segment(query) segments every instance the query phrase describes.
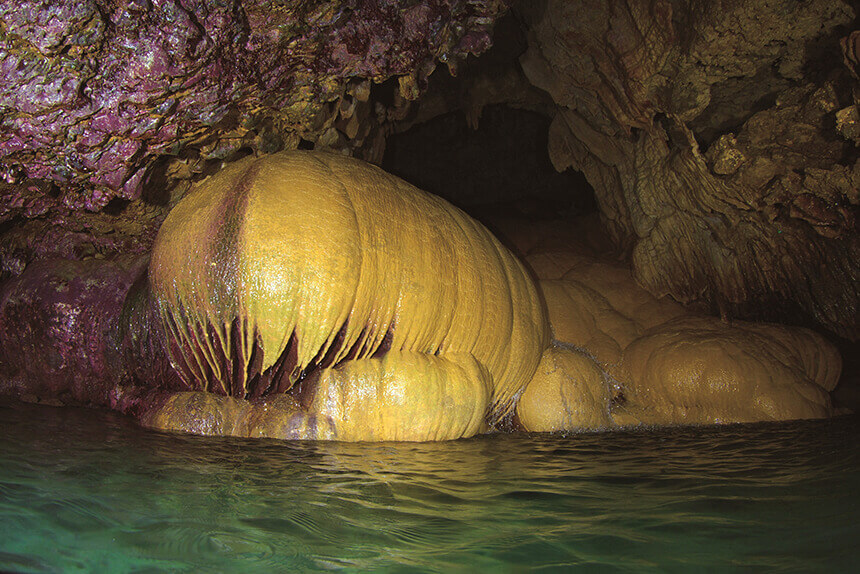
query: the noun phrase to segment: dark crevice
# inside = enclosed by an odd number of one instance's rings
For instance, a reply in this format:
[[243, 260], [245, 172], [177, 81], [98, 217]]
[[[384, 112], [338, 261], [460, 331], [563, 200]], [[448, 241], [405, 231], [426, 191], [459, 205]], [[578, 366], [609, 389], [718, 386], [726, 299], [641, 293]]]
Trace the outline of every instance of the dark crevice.
[[117, 216], [121, 214], [131, 202], [127, 199], [118, 197], [115, 197], [109, 201], [107, 205], [103, 208], [103, 212], [108, 215]]
[[546, 150], [550, 120], [539, 113], [497, 105], [484, 107], [477, 130], [470, 128], [463, 112], [452, 112], [418, 125], [403, 133], [389, 137], [382, 166], [385, 170], [406, 180], [420, 188], [440, 196], [475, 216], [490, 207], [511, 206], [538, 216], [576, 215], [597, 211], [593, 190], [580, 172], [573, 170], [558, 173], [551, 164]]
[[0, 236], [14, 228], [18, 224], [23, 222], [23, 218], [17, 217], [12, 217], [4, 221], [0, 221]]
[[225, 163], [231, 163], [252, 155], [255, 151], [250, 147], [246, 146], [238, 149], [224, 159]]
[[170, 164], [171, 156], [162, 156], [155, 161], [149, 168], [144, 178], [141, 194], [141, 199], [145, 202], [153, 205], [164, 206], [168, 205], [170, 198], [170, 181], [167, 176], [167, 171]]
[[396, 95], [399, 90], [399, 86], [397, 78], [391, 78], [380, 84], [373, 84], [371, 87], [371, 92], [370, 101], [379, 103], [388, 108], [395, 108], [395, 103]]

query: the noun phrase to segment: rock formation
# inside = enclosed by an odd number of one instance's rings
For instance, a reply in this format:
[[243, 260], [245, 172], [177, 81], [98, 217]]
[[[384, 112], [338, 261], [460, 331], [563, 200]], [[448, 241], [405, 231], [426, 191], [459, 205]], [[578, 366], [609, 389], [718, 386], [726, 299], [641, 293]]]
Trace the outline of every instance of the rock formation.
[[[465, 113], [471, 127], [498, 117], [488, 105], [506, 105], [551, 117], [546, 151], [556, 170], [580, 169], [592, 187], [601, 219], [575, 234], [507, 228], [502, 232], [536, 274], [561, 351], [546, 354], [536, 368], [543, 381], [523, 394], [517, 419], [503, 423], [531, 428], [609, 428], [616, 425], [721, 422], [831, 415], [828, 393], [837, 383], [840, 361], [828, 337], [847, 352], [842, 389], [856, 379], [860, 244], [856, 223], [860, 203], [860, 43], [856, 7], [844, 0], [779, 0], [477, 1], [443, 0], [415, 3], [367, 0], [296, 2], [182, 0], [91, 2], [0, 2], [0, 387], [1, 393], [54, 404], [99, 404], [140, 415], [146, 408], [141, 385], [158, 372], [165, 388], [181, 389], [194, 365], [181, 367], [180, 352], [163, 346], [172, 323], [162, 321], [147, 280], [149, 252], [166, 216], [196, 183], [243, 158], [299, 148], [334, 150], [378, 163], [393, 135], [449, 112]], [[519, 192], [471, 184], [466, 171], [455, 194], [471, 194], [483, 203], [520, 197]], [[549, 193], [532, 196], [542, 206], [565, 184], [577, 195], [580, 187], [560, 178]], [[235, 397], [223, 397], [217, 408], [233, 409]], [[293, 424], [273, 421], [258, 428]]]
[[547, 228], [535, 227], [532, 236], [522, 233], [517, 242], [540, 280], [555, 340], [577, 350], [579, 354], [541, 363], [552, 381], [539, 390], [529, 385], [517, 409], [524, 426], [533, 430], [596, 430], [633, 425], [710, 424], [827, 417], [834, 413], [828, 393], [837, 385], [842, 365], [840, 356], [833, 344], [809, 329], [771, 324], [736, 321], [731, 324], [668, 300], [655, 298], [636, 283], [629, 269], [612, 261], [610, 252], [595, 250], [583, 245], [583, 227], [557, 231], [556, 237], [546, 244]]
[[572, 166], [585, 172], [595, 191], [604, 221], [615, 239], [630, 248], [635, 276], [651, 293], [685, 302], [705, 299], [727, 315], [744, 314], [762, 302], [810, 319], [847, 338], [858, 338], [860, 250], [856, 228], [860, 174], [857, 151], [858, 137], [853, 118], [860, 100], [856, 74], [857, 34], [840, 39], [856, 16], [849, 3], [818, 0], [812, 2], [696, 1], [570, 2], [552, 0], [524, 5], [531, 43], [521, 63], [531, 82], [549, 92], [557, 105], [548, 150], [558, 170]]
[[270, 2], [259, 0], [158, 0], [22, 2], [3, 0], [0, 5], [0, 219], [16, 228], [0, 250], [0, 279], [20, 274], [31, 260], [48, 257], [76, 258], [148, 249], [168, 206], [187, 189], [186, 182], [215, 172], [223, 162], [251, 153], [269, 153], [302, 145], [354, 150], [361, 155], [381, 154], [380, 125], [388, 120], [388, 109], [371, 98], [374, 84], [397, 76], [400, 100], [414, 99], [439, 61], [454, 67], [465, 56], [489, 48], [492, 22], [505, 8], [500, 1], [443, 0], [408, 4], [375, 0]]
[[[455, 438], [476, 433], [485, 419], [496, 422], [507, 414], [530, 379], [549, 340], [549, 329], [537, 291], [525, 268], [485, 228], [454, 207], [364, 162], [332, 154], [296, 151], [237, 162], [199, 185], [176, 206], [160, 229], [148, 271], [152, 294], [165, 334], [165, 347], [186, 388], [248, 400], [285, 393], [302, 379], [312, 412], [321, 422], [301, 438], [390, 439]], [[416, 428], [419, 411], [428, 413], [426, 427]], [[330, 434], [322, 433], [322, 418], [333, 422]], [[446, 423], [432, 415], [434, 411], [452, 418]]]

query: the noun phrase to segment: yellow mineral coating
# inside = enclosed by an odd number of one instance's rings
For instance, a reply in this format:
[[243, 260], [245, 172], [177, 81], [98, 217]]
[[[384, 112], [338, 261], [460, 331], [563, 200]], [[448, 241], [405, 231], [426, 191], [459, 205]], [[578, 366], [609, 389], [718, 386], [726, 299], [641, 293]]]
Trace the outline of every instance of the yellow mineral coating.
[[[576, 225], [568, 225], [567, 236], [558, 237], [565, 231], [554, 230], [552, 240], [542, 239], [543, 230], [519, 228], [515, 243], [539, 278], [555, 340], [586, 349], [595, 357], [621, 395], [611, 410], [613, 426], [727, 423], [828, 417], [834, 412], [828, 392], [834, 389], [841, 373], [841, 359], [834, 345], [809, 329], [735, 321], [728, 325], [719, 319], [703, 315], [665, 298], [658, 299], [637, 285], [630, 270], [599, 255], [599, 249], [588, 248], [576, 235]], [[531, 397], [533, 381], [524, 393], [518, 413], [524, 412], [524, 400]], [[559, 401], [541, 398], [534, 402], [557, 406]], [[576, 413], [570, 412], [571, 419], [583, 416], [580, 404]], [[593, 408], [596, 417], [602, 408], [599, 402]], [[538, 374], [545, 370], [542, 362]]]
[[[190, 193], [172, 210], [159, 232], [149, 268], [149, 277], [152, 284], [157, 285], [160, 307], [166, 332], [175, 340], [187, 344], [193, 343], [204, 351], [199, 354], [180, 356], [170, 353], [173, 364], [185, 364], [188, 368], [179, 370], [192, 386], [214, 391], [228, 392], [212, 344], [225, 345], [224, 337], [214, 342], [203, 335], [202, 327], [206, 325], [227, 325], [238, 313], [238, 300], [223, 293], [224, 281], [216, 281], [208, 275], [211, 262], [201, 244], [201, 235], [211, 229], [238, 225], [233, 214], [225, 221], [221, 207], [229, 198], [242, 176], [242, 171], [231, 165], [223, 171], [206, 193]], [[245, 331], [243, 349], [246, 354], [238, 360], [245, 361], [250, 353], [250, 338]], [[216, 372], [215, 380], [211, 381], [204, 373], [207, 364]], [[208, 283], [211, 289], [182, 288]], [[221, 273], [230, 274], [232, 270], [223, 268]], [[212, 388], [213, 383], [221, 388]]]
[[[602, 255], [598, 242], [579, 241], [569, 224], [534, 233], [511, 225], [513, 241], [540, 280], [537, 288], [524, 267], [482, 226], [446, 202], [360, 161], [321, 153], [289, 152], [260, 159], [244, 159], [202, 183], [170, 213], [157, 239], [149, 276], [171, 345], [171, 360], [197, 392], [176, 394], [142, 418], [148, 427], [187, 432], [287, 439], [384, 440], [440, 440], [472, 436], [516, 406], [519, 424], [531, 431], [597, 430], [632, 425], [702, 424], [826, 417], [834, 413], [828, 393], [837, 383], [842, 363], [835, 347], [811, 331], [792, 327], [736, 322], [730, 325], [652, 295], [639, 287], [628, 269]], [[241, 400], [247, 388], [232, 389], [224, 364], [248, 367], [255, 339], [264, 351], [263, 369], [273, 366], [294, 335], [298, 341], [296, 375], [328, 354], [334, 366], [314, 371], [310, 396], [269, 395], [253, 402]], [[238, 344], [230, 326], [239, 325]]]
[[588, 349], [603, 364], [614, 364], [619, 362], [625, 345], [635, 337], [639, 330], [634, 321], [619, 312], [598, 292], [579, 281], [571, 280], [540, 281], [540, 286], [546, 299], [548, 313], [555, 339]]
[[307, 440], [316, 440], [319, 434], [322, 438], [329, 438], [332, 433], [329, 422], [323, 418], [318, 418], [301, 407], [291, 395], [278, 394], [255, 403], [249, 401], [202, 391], [172, 393], [164, 403], [146, 412], [139, 420], [144, 427], [160, 430], [211, 436], [226, 436]]
[[315, 397], [308, 410], [331, 421], [332, 434], [320, 438], [354, 441], [411, 441], [446, 440], [474, 435], [485, 428], [485, 416], [490, 404], [493, 382], [488, 371], [470, 355], [452, 354], [438, 357], [414, 352], [389, 352], [382, 358], [344, 362], [340, 367], [325, 369], [321, 372]]
[[657, 299], [637, 285], [629, 269], [618, 264], [603, 262], [591, 257], [556, 250], [529, 255], [526, 260], [535, 269], [546, 304], [555, 339], [588, 349], [602, 365], [614, 365], [618, 363], [626, 346], [648, 329], [673, 318], [687, 313], [681, 305], [664, 299]]
[[448, 440], [473, 435], [486, 429], [485, 417], [490, 405], [492, 382], [489, 372], [470, 355], [456, 354], [441, 357], [412, 352], [389, 352], [384, 357], [347, 361], [336, 367], [320, 370], [314, 398], [306, 410], [292, 396], [280, 394], [255, 403], [204, 392], [185, 392], [171, 395], [164, 405], [147, 413], [141, 423], [152, 428], [208, 435], [224, 435], [282, 439], [364, 441], [411, 441]]
[[276, 394], [250, 405], [246, 419], [247, 423], [242, 430], [245, 434], [241, 435], [256, 438], [267, 438], [309, 440], [315, 439], [317, 431], [325, 435], [328, 429], [328, 421], [320, 420], [318, 425], [315, 417], [311, 417], [295, 398], [286, 394]]
[[[370, 165], [348, 157], [317, 152], [295, 151], [239, 161], [201, 183], [170, 212], [157, 237], [150, 265], [150, 283], [172, 344], [170, 357], [191, 388], [243, 396], [248, 389], [230, 393], [230, 375], [219, 356], [243, 372], [249, 364], [255, 338], [263, 350], [262, 370], [272, 367], [294, 334], [298, 341], [298, 366], [291, 379], [331, 351], [337, 363], [355, 346], [359, 352], [353, 356], [358, 362], [373, 355], [390, 332], [390, 351], [441, 356], [471, 355], [489, 376], [492, 406], [483, 414], [496, 419], [506, 414], [531, 378], [551, 337], [538, 290], [521, 263], [484, 227], [448, 203]], [[410, 380], [427, 392], [456, 398], [457, 391], [436, 389], [431, 382], [419, 380], [428, 367], [418, 360], [397, 367], [398, 385]], [[230, 344], [230, 325], [240, 325], [240, 345]], [[475, 433], [472, 419], [459, 426]], [[345, 325], [342, 342], [334, 342]], [[403, 369], [416, 368], [415, 377]], [[354, 382], [358, 389], [369, 383]]]
[[158, 407], [147, 411], [142, 417], [140, 421], [143, 426], [161, 430], [168, 430], [192, 434], [211, 436], [247, 436], [247, 418], [251, 410], [251, 405], [246, 401], [206, 392], [181, 392], [170, 395], [164, 403]]
[[832, 409], [828, 393], [835, 385], [833, 374], [839, 372], [839, 356], [824, 339], [807, 330], [780, 326], [738, 322], [728, 325], [715, 318], [694, 316], [675, 319], [648, 332], [627, 347], [618, 377], [624, 382], [626, 403], [613, 415], [618, 424], [707, 424], [830, 417]]
[[610, 429], [614, 424], [609, 412], [611, 396], [604, 373], [593, 359], [581, 351], [560, 347], [552, 347], [545, 352], [535, 375], [518, 402], [517, 415], [520, 423], [526, 430], [538, 432], [601, 430]]

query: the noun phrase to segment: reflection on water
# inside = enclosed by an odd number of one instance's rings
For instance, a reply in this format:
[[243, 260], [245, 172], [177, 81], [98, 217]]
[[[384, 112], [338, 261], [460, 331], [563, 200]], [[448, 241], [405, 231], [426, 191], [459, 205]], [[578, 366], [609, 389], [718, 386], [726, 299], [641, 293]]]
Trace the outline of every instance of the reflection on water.
[[800, 423], [568, 436], [502, 435], [436, 444], [335, 444], [216, 439], [153, 433], [111, 413], [17, 405], [0, 409], [0, 571], [125, 571], [262, 572], [340, 570], [473, 572], [569, 571], [577, 566], [603, 571], [644, 572], [723, 570], [748, 567], [770, 571], [852, 571], [857, 558], [860, 469], [860, 422], [855, 418]]

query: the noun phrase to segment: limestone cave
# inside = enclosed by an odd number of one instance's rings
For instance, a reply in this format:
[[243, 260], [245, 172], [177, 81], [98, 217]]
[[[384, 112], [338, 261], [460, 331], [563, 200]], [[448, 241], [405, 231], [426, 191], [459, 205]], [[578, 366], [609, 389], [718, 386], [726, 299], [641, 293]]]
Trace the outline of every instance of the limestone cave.
[[309, 571], [503, 571], [540, 566], [554, 572], [597, 567], [639, 572], [750, 568], [774, 571], [849, 571], [856, 562], [860, 410], [860, 6], [847, 0], [0, 0], [0, 523], [10, 526], [0, 542], [0, 571]]
[[[151, 291], [151, 252], [165, 217], [189, 192], [236, 162], [292, 150], [354, 156], [444, 199], [483, 223], [525, 266], [548, 316], [550, 338], [582, 355], [545, 368], [565, 375], [539, 392], [513, 393], [534, 400], [531, 430], [570, 430], [644, 424], [692, 424], [823, 417], [852, 410], [858, 398], [858, 178], [860, 37], [854, 7], [845, 2], [548, 1], [328, 2], [91, 2], [10, 3], [0, 13], [4, 46], [0, 118], [0, 281], [0, 391], [9, 397], [46, 404], [105, 406], [140, 416], [151, 391], [183, 391], [232, 369], [270, 382], [255, 398], [285, 392], [323, 366], [324, 349], [317, 348], [286, 383], [273, 383], [276, 369], [306, 339], [294, 323], [267, 354], [260, 346], [257, 363], [222, 349], [224, 366], [208, 350], [186, 361], [207, 363], [191, 376], [173, 345], [208, 348], [233, 321], [251, 322], [246, 338], [259, 337], [257, 319], [240, 310], [183, 339], [156, 310], [164, 299]], [[225, 270], [188, 281], [230, 283]], [[453, 347], [440, 340], [421, 348], [433, 356]], [[194, 296], [245, 299], [226, 288]], [[398, 215], [380, 211], [374, 224], [385, 230]], [[173, 321], [187, 322], [195, 302], [185, 301]], [[504, 426], [521, 429], [524, 422], [504, 408]], [[195, 249], [210, 239], [179, 233]], [[404, 334], [396, 343], [405, 351], [418, 344]], [[333, 327], [355, 342], [346, 320]], [[332, 232], [301, 227], [321, 237]], [[234, 394], [222, 380], [220, 394]]]

